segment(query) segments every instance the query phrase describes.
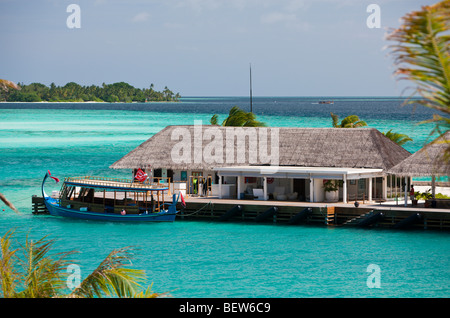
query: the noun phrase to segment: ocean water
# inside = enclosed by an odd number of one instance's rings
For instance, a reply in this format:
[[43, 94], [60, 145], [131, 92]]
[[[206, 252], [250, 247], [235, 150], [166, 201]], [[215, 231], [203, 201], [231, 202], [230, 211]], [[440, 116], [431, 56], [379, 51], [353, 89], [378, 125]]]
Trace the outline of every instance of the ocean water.
[[[128, 246], [136, 246], [133, 267], [144, 269], [155, 292], [168, 292], [174, 297], [438, 297], [448, 297], [450, 293], [450, 236], [447, 232], [421, 231], [362, 230], [313, 226], [295, 226], [183, 221], [165, 224], [124, 224], [65, 219], [42, 215], [31, 215], [31, 196], [39, 193], [40, 184], [46, 171], [50, 170], [54, 176], [94, 175], [118, 177], [129, 177], [131, 172], [108, 169], [110, 165], [167, 125], [193, 124], [195, 119], [208, 123], [212, 114], [219, 114], [219, 120], [224, 119], [230, 107], [237, 105], [245, 109], [249, 107], [248, 97], [189, 97], [178, 103], [123, 104], [48, 104], [16, 104], [0, 103], [0, 190], [20, 211], [19, 215], [0, 204], [0, 236], [11, 228], [17, 228], [19, 239], [29, 234], [33, 239], [48, 235], [56, 240], [56, 249], [61, 251], [78, 250], [73, 262], [80, 265], [83, 277], [88, 275], [112, 249]], [[429, 137], [433, 125], [417, 125], [421, 121], [431, 118], [432, 112], [422, 107], [402, 106], [401, 98], [359, 98], [345, 97], [333, 98], [334, 105], [316, 104], [320, 97], [262, 97], [253, 99], [253, 111], [270, 126], [301, 127], [331, 127], [330, 111], [342, 117], [356, 113], [371, 126], [383, 131], [391, 130], [409, 135], [415, 140], [404, 147], [414, 153], [434, 137]], [[371, 274], [366, 269], [371, 264], [379, 265], [381, 288], [368, 288], [367, 281]]]

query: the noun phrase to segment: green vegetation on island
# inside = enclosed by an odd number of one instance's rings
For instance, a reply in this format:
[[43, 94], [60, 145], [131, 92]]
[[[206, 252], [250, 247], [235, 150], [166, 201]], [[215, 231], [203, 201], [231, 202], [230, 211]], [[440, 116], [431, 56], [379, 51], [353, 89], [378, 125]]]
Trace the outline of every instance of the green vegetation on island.
[[169, 101], [178, 101], [181, 96], [179, 93], [174, 93], [166, 86], [163, 91], [156, 91], [152, 83], [149, 88], [140, 89], [136, 88], [125, 82], [121, 82], [110, 84], [103, 83], [102, 86], [91, 85], [89, 86], [82, 86], [74, 82], [70, 82], [63, 86], [57, 86], [52, 82], [49, 87], [40, 83], [33, 83], [26, 85], [22, 83], [18, 83], [19, 89], [0, 89], [0, 101], [15, 102], [39, 102], [43, 101], [50, 102], [84, 102], [88, 101], [99, 102], [123, 102], [128, 103], [132, 102]]

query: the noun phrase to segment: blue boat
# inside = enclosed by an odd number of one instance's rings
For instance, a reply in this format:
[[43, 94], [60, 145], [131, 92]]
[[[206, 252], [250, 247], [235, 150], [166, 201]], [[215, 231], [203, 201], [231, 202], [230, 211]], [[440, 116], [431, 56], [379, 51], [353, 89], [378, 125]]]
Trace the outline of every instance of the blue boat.
[[168, 187], [162, 187], [157, 184], [148, 184], [129, 180], [105, 178], [88, 176], [86, 177], [73, 177], [65, 178], [60, 190], [57, 198], [47, 195], [44, 188], [45, 182], [49, 177], [59, 182], [57, 178], [53, 177], [47, 172], [42, 183], [42, 193], [49, 215], [90, 220], [127, 222], [174, 222], [177, 213], [176, 204], [181, 194], [172, 196], [172, 202], [164, 202], [164, 193], [168, 191]]

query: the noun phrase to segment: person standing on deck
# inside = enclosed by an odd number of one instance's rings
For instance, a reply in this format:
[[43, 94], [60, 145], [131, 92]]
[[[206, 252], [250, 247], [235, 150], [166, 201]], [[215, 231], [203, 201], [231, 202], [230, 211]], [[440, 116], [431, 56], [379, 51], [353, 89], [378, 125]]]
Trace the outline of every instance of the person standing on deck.
[[415, 193], [413, 185], [411, 185], [410, 194], [410, 198], [412, 202], [415, 198]]

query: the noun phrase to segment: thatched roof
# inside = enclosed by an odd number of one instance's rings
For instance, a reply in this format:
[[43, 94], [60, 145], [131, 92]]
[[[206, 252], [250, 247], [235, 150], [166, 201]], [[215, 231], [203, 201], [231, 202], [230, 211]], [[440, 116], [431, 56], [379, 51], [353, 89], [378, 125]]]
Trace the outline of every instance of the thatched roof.
[[405, 176], [450, 176], [450, 162], [444, 160], [443, 156], [445, 151], [449, 145], [450, 139], [450, 131], [441, 136], [437, 138], [432, 142], [428, 144], [421, 149], [392, 168], [388, 172], [393, 174]]
[[[271, 137], [275, 138], [277, 131], [279, 143], [274, 139], [274, 146], [279, 145], [277, 153], [278, 165], [283, 166], [322, 167], [373, 168], [389, 169], [412, 154], [386, 137], [375, 128], [329, 128], [243, 127], [228, 127], [205, 125], [203, 126], [169, 126], [159, 132], [112, 165], [113, 169], [132, 169], [149, 167], [179, 170], [206, 169], [210, 170], [214, 168], [241, 165], [275, 165], [271, 152]], [[173, 153], [177, 154], [181, 144], [180, 139], [191, 147], [185, 148], [191, 156], [188, 162], [180, 162], [173, 159]], [[215, 140], [220, 146], [221, 151], [211, 152], [212, 145], [210, 132], [221, 137]], [[203, 142], [200, 146], [194, 142], [194, 135], [203, 134]], [[236, 160], [238, 149], [244, 149], [239, 154], [246, 153], [244, 162]], [[254, 142], [249, 144], [247, 140], [262, 135], [257, 143], [261, 148], [256, 147]], [[240, 147], [241, 142], [236, 139], [245, 137], [247, 141], [244, 148]], [[229, 160], [226, 152], [234, 150], [234, 160]], [[261, 155], [266, 146], [269, 157], [264, 159]], [[233, 145], [228, 147], [227, 142]], [[217, 157], [212, 158], [211, 153]], [[265, 133], [267, 137], [263, 138]]]

